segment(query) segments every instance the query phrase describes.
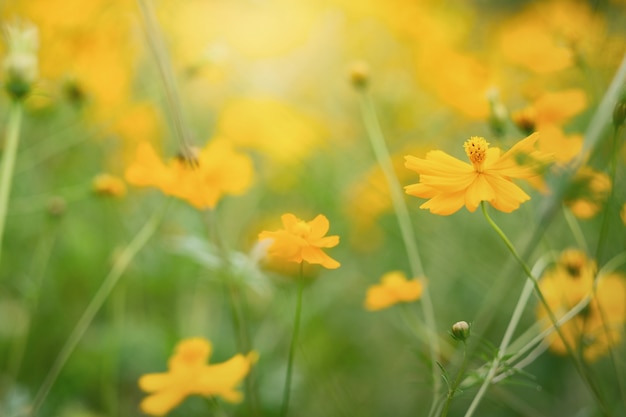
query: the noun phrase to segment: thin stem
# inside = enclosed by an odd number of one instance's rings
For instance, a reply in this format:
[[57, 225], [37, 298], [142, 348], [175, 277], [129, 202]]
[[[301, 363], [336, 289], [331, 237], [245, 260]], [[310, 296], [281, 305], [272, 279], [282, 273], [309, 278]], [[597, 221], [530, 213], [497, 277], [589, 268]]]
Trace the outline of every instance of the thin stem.
[[293, 362], [293, 360], [299, 331], [302, 306], [302, 302], [304, 285], [303, 262], [300, 266], [299, 283], [293, 331], [289, 351], [286, 375], [286, 379], [284, 388], [283, 399], [280, 415], [281, 417], [285, 417], [287, 415], [290, 397]]
[[7, 125], [5, 149], [4, 150], [2, 160], [2, 165], [0, 173], [0, 256], [2, 252], [1, 250], [5, 224], [14, 168], [15, 164], [19, 141], [21, 123], [23, 110], [21, 101], [12, 100], [9, 109], [9, 117]]
[[141, 250], [156, 231], [167, 209], [168, 203], [163, 209], [154, 213], [116, 259], [109, 273], [104, 280], [66, 341], [56, 358], [43, 383], [35, 397], [30, 414], [34, 416], [38, 415], [38, 411], [61, 371], [100, 309], [127, 268], [136, 255]]
[[[417, 244], [414, 238], [414, 231], [399, 180], [397, 179], [374, 106], [370, 97], [366, 91], [360, 91], [360, 107], [365, 126], [370, 142], [378, 163], [383, 172], [389, 187], [389, 192], [404, 244], [413, 277], [425, 281], [423, 268]], [[431, 406], [431, 411], [436, 407], [437, 399], [441, 390], [441, 383], [437, 363], [440, 353], [439, 339], [437, 333], [434, 309], [427, 283], [425, 283], [420, 305], [429, 336], [428, 342], [433, 384], [433, 400]]]
[[615, 192], [615, 181], [617, 169], [618, 149], [619, 151], [618, 138], [619, 128], [614, 128], [612, 132], [611, 157], [609, 165], [609, 175], [611, 187], [605, 205], [600, 232], [598, 239], [598, 245], [596, 249], [596, 259], [598, 263], [603, 264], [605, 253], [607, 249], [608, 239], [609, 221], [613, 212], [613, 203]]
[[577, 246], [583, 250], [587, 253], [588, 251], [587, 245], [584, 236], [583, 232], [577, 220], [570, 210], [563, 204], [563, 211], [564, 217], [571, 231]]
[[533, 282], [529, 278], [526, 282], [505, 332], [497, 353], [487, 374], [480, 388], [466, 412], [465, 417], [471, 417], [481, 401], [488, 387], [492, 382], [496, 375], [502, 359], [508, 348], [514, 332], [531, 295], [533, 290]]
[[533, 274], [531, 270], [521, 258], [508, 238], [488, 214], [485, 201], [481, 201], [481, 205], [482, 211], [487, 221], [494, 230], [498, 234], [514, 257], [522, 268], [524, 272], [533, 284], [535, 292], [560, 338], [561, 338], [569, 356], [571, 357], [578, 372], [585, 381], [595, 398], [603, 413], [608, 416], [612, 415], [606, 407], [598, 389], [586, 371], [563, 334], [558, 323], [557, 319], [544, 296], [539, 286], [538, 280]]
[[464, 375], [467, 364], [467, 357], [468, 359], [466, 341], [463, 341], [463, 357], [461, 365], [454, 382], [452, 386], [449, 388], [445, 405], [441, 414], [441, 417], [446, 417], [448, 413], [452, 400], [462, 380], [462, 376]]
[[190, 161], [195, 161], [195, 157], [191, 148], [191, 144], [190, 133], [184, 120], [181, 103], [175, 78], [159, 25], [158, 21], [150, 0], [138, 0], [145, 27], [147, 39], [154, 54], [158, 70], [163, 82], [170, 114], [173, 120], [174, 126], [181, 145], [181, 150], [186, 158]]

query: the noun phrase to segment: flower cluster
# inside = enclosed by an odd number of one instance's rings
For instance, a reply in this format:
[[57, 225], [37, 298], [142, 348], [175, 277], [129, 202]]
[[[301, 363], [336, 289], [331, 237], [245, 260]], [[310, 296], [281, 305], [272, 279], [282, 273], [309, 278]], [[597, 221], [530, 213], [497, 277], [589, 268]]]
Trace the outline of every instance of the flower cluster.
[[[622, 274], [614, 273], [596, 278], [596, 263], [587, 257], [583, 251], [573, 249], [563, 251], [555, 267], [544, 274], [540, 281], [540, 288], [551, 310], [558, 319], [587, 297], [591, 297], [589, 304], [576, 316], [561, 326], [561, 331], [570, 347], [575, 351], [580, 349], [586, 361], [593, 361], [607, 353], [608, 349], [618, 344], [621, 338], [626, 317], [626, 280]], [[554, 333], [549, 336], [550, 349], [557, 354], [567, 354], [567, 349], [561, 338]], [[547, 310], [540, 304], [537, 308], [537, 316], [547, 327], [551, 324], [547, 318]]]

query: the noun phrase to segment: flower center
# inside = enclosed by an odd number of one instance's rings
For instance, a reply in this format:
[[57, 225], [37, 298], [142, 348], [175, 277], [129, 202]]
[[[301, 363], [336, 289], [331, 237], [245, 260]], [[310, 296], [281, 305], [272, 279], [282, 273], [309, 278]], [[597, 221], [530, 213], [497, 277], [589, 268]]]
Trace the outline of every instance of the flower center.
[[473, 136], [464, 143], [464, 148], [467, 155], [474, 167], [477, 172], [482, 172], [483, 168], [483, 164], [486, 158], [486, 152], [489, 146], [488, 142], [482, 137]]
[[300, 237], [304, 237], [309, 235], [311, 231], [311, 226], [304, 221], [300, 221], [294, 226], [293, 231], [293, 233], [298, 236]]

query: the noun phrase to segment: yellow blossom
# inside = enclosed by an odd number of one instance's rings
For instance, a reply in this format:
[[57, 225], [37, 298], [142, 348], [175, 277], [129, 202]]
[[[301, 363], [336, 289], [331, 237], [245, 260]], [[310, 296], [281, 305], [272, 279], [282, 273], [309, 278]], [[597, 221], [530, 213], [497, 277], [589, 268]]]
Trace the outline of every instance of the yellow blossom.
[[[595, 262], [587, 258], [584, 252], [573, 249], [563, 251], [556, 266], [544, 274], [539, 283], [542, 292], [550, 308], [558, 319], [586, 297], [591, 296], [591, 302], [580, 313], [561, 326], [561, 332], [574, 351], [582, 350], [583, 356], [587, 361], [594, 361], [607, 352], [610, 347], [618, 344], [622, 336], [622, 330], [626, 317], [626, 282], [622, 274], [612, 273], [597, 279], [595, 293], [593, 287], [597, 270]], [[566, 354], [567, 350], [562, 340], [557, 334], [553, 333], [548, 338], [551, 351], [560, 354]], [[547, 313], [542, 304], [537, 309], [537, 316], [546, 327], [552, 325], [547, 318]]]
[[583, 219], [589, 219], [596, 215], [602, 208], [611, 190], [611, 181], [609, 177], [606, 173], [597, 171], [584, 165], [576, 174], [573, 179], [573, 184], [568, 195], [566, 195], [564, 201], [576, 217]]
[[423, 286], [421, 281], [417, 279], [408, 280], [402, 271], [392, 271], [385, 274], [381, 279], [381, 284], [368, 287], [365, 303], [365, 308], [370, 311], [375, 311], [384, 309], [392, 306], [400, 302], [410, 302], [418, 300], [421, 296], [423, 291]]
[[323, 215], [319, 215], [309, 222], [304, 221], [296, 217], [295, 214], [287, 213], [281, 216], [284, 229], [273, 231], [264, 231], [259, 234], [259, 239], [272, 239], [272, 243], [268, 250], [269, 257], [278, 258], [290, 262], [301, 263], [305, 261], [311, 264], [319, 264], [328, 269], [334, 269], [339, 267], [340, 263], [328, 256], [322, 249], [335, 247], [339, 242], [339, 236], [325, 236], [329, 229], [329, 220]]
[[451, 215], [464, 206], [471, 212], [475, 211], [481, 201], [487, 201], [495, 208], [504, 212], [510, 212], [518, 208], [520, 204], [530, 198], [521, 188], [512, 182], [510, 178], [531, 179], [538, 176], [550, 158], [546, 155], [534, 149], [535, 144], [539, 138], [538, 134], [532, 134], [516, 144], [501, 156], [500, 148], [490, 148], [488, 142], [483, 137], [472, 137], [463, 144], [471, 164], [457, 159], [439, 150], [428, 152], [425, 159], [409, 156], [405, 157], [406, 167], [420, 174], [420, 182], [405, 187], [406, 193], [418, 197], [431, 199], [419, 207], [441, 215]]
[[205, 148], [197, 152], [197, 160], [192, 163], [181, 158], [173, 158], [166, 166], [161, 160], [152, 147], [146, 142], [142, 142], [138, 147], [135, 161], [126, 169], [126, 178], [129, 183], [138, 186], [151, 186], [159, 188], [163, 193], [180, 198], [199, 209], [213, 209], [224, 194], [239, 195], [245, 192], [251, 186], [253, 171], [252, 162], [248, 155], [237, 153], [228, 142], [218, 139], [212, 139]]
[[155, 416], [163, 416], [176, 407], [188, 396], [192, 395], [213, 396], [218, 396], [231, 403], [236, 403], [242, 401], [242, 394], [235, 389], [248, 373], [252, 364], [258, 359], [258, 354], [254, 351], [245, 356], [239, 353], [226, 361], [218, 364], [206, 364], [212, 353], [212, 346], [210, 342], [202, 338], [190, 338], [182, 340], [177, 346], [175, 353], [168, 361], [168, 372], [145, 374], [139, 380], [139, 385], [142, 390], [150, 394], [141, 402], [140, 407], [144, 413]]
[[100, 195], [103, 195], [115, 197], [123, 197], [126, 193], [126, 186], [122, 179], [107, 173], [103, 173], [96, 176], [93, 181], [92, 185], [94, 192]]

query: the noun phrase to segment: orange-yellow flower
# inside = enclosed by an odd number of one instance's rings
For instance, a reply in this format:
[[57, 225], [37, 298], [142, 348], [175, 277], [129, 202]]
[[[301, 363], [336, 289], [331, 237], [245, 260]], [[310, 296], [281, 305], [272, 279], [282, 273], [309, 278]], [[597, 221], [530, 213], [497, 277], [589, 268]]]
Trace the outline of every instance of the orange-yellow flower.
[[180, 198], [199, 209], [211, 209], [215, 207], [224, 194], [239, 195], [245, 192], [251, 184], [253, 173], [252, 161], [247, 155], [235, 152], [227, 141], [215, 139], [209, 142], [206, 147], [197, 153], [197, 160], [192, 162], [177, 158], [172, 159], [167, 165], [163, 163], [152, 147], [146, 142], [141, 143], [138, 147], [135, 161], [126, 169], [126, 178], [129, 183], [138, 186], [153, 186], [159, 188], [163, 193]]
[[305, 261], [311, 264], [318, 264], [329, 269], [339, 268], [340, 263], [328, 256], [322, 249], [335, 247], [339, 242], [339, 236], [325, 236], [329, 229], [329, 220], [323, 215], [319, 215], [309, 222], [304, 221], [289, 212], [281, 216], [284, 229], [273, 231], [264, 231], [259, 234], [259, 239], [272, 239], [272, 243], [268, 250], [269, 256], [290, 262], [301, 263]]
[[249, 372], [251, 366], [258, 358], [258, 354], [254, 351], [245, 356], [241, 354], [237, 354], [225, 362], [213, 365], [206, 364], [212, 352], [212, 346], [210, 342], [202, 338], [191, 338], [183, 340], [177, 345], [175, 353], [168, 361], [168, 372], [145, 374], [139, 380], [139, 385], [142, 390], [151, 394], [141, 402], [140, 407], [144, 413], [155, 416], [163, 416], [176, 407], [189, 395], [218, 396], [231, 403], [241, 402], [242, 398], [242, 393], [236, 390], [237, 386]]
[[375, 311], [384, 309], [392, 306], [400, 302], [410, 302], [418, 300], [421, 296], [423, 291], [423, 286], [421, 281], [417, 279], [408, 280], [402, 271], [392, 271], [385, 274], [381, 279], [381, 284], [370, 286], [367, 291], [365, 303], [365, 308], [370, 311]]
[[[594, 361], [607, 352], [610, 347], [618, 344], [622, 336], [623, 325], [626, 320], [626, 282], [623, 275], [614, 272], [596, 279], [596, 263], [592, 260], [588, 259], [584, 252], [572, 248], [563, 252], [555, 267], [544, 274], [539, 283], [540, 288], [550, 308], [558, 319], [586, 297], [591, 296], [591, 300], [587, 307], [561, 326], [561, 332], [569, 345], [575, 351], [581, 348], [584, 358], [588, 361]], [[558, 354], [566, 354], [567, 350], [560, 336], [554, 333], [547, 337], [551, 350]], [[543, 305], [538, 305], [536, 315], [546, 327], [551, 325]], [[595, 279], [597, 281], [595, 291], [593, 289]]]
[[420, 174], [420, 182], [405, 187], [406, 193], [418, 197], [431, 199], [419, 207], [441, 215], [451, 215], [464, 206], [471, 212], [475, 211], [481, 201], [487, 201], [495, 208], [504, 212], [510, 212], [518, 208], [520, 204], [530, 198], [521, 188], [512, 182], [510, 178], [531, 179], [539, 175], [550, 158], [533, 147], [539, 138], [538, 134], [532, 134], [516, 144], [502, 156], [499, 148], [491, 148], [483, 137], [472, 137], [464, 143], [464, 147], [471, 164], [459, 160], [439, 150], [428, 152], [425, 159], [409, 156], [405, 157], [405, 166]]

